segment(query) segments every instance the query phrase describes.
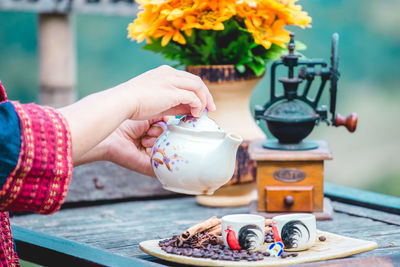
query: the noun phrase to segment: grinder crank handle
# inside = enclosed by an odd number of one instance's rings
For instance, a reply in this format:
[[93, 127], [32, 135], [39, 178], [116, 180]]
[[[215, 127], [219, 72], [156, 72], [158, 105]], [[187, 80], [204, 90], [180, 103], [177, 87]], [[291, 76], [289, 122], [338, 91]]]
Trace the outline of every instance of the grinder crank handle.
[[350, 116], [345, 117], [339, 114], [336, 114], [334, 125], [334, 126], [338, 127], [341, 126], [345, 126], [349, 132], [354, 132], [356, 129], [358, 120], [358, 116], [357, 113], [354, 112], [349, 115]]

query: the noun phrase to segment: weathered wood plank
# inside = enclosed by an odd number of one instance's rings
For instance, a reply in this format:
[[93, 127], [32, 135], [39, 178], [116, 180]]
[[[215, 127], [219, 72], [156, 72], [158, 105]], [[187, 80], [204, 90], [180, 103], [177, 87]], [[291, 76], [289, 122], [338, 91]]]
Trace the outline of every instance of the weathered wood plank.
[[[49, 216], [33, 215], [14, 216], [11, 220], [13, 225], [19, 226], [29, 230], [68, 240], [127, 258], [137, 257], [147, 259], [155, 259], [145, 254], [139, 249], [138, 244], [143, 240], [163, 238], [180, 233], [188, 227], [213, 215], [222, 216], [226, 214], [243, 213], [248, 213], [248, 207], [224, 208], [211, 208], [197, 205], [194, 197], [182, 197], [178, 198], [159, 200], [134, 201], [96, 206], [61, 210], [57, 213]], [[396, 219], [400, 220], [400, 216], [380, 211], [376, 212], [365, 208], [358, 208], [351, 205], [333, 202], [333, 207], [342, 211], [334, 213], [333, 221], [317, 221], [317, 227], [322, 230], [357, 238], [376, 241], [379, 247], [372, 251], [354, 256], [355, 258], [374, 257], [380, 257], [390, 255], [396, 255], [400, 250], [400, 226], [374, 217]], [[356, 212], [368, 215], [363, 217], [351, 215]], [[347, 209], [350, 214], [346, 213]]]
[[313, 263], [309, 263], [297, 265], [299, 267], [315, 267], [319, 266], [328, 267], [358, 267], [371, 266], [390, 267], [397, 266], [400, 261], [400, 254], [397, 255], [392, 257], [378, 257], [359, 259], [350, 258], [330, 261], [325, 261]]
[[0, 0], [0, 10], [13, 11], [19, 11], [43, 13], [59, 13], [64, 14], [72, 12], [77, 12], [85, 14], [90, 13], [96, 14], [111, 15], [130, 16], [132, 17], [136, 15], [138, 11], [138, 5], [135, 1], [123, 0], [125, 1], [107, 0], [55, 0]]
[[324, 191], [325, 195], [334, 200], [337, 200], [341, 202], [350, 204], [354, 204], [358, 206], [367, 207], [374, 209], [381, 210], [397, 214], [400, 214], [400, 198], [363, 190], [347, 187], [325, 182], [324, 185]]
[[[14, 225], [12, 228], [13, 238], [22, 246], [26, 244], [34, 244], [39, 247], [46, 248], [52, 248], [52, 250], [61, 253], [66, 254], [79, 259], [85, 260], [91, 263], [96, 263], [101, 265], [114, 266], [158, 266], [160, 265], [134, 258], [128, 258], [113, 254], [111, 254], [106, 251], [98, 249], [62, 238], [48, 235], [25, 229]], [[26, 252], [22, 252], [21, 256]], [[20, 253], [19, 249], [17, 253]]]
[[338, 202], [336, 202], [334, 211], [344, 213], [359, 217], [363, 217], [378, 221], [384, 222], [390, 224], [394, 224], [400, 226], [400, 222], [399, 217], [398, 215], [388, 213], [377, 210], [355, 206], [350, 206], [346, 204]]
[[73, 175], [66, 200], [66, 203], [70, 203], [86, 201], [97, 201], [121, 199], [134, 198], [175, 195], [177, 194], [163, 189], [160, 183], [157, 179], [151, 178], [129, 170], [109, 162], [96, 162], [80, 166], [74, 169]]

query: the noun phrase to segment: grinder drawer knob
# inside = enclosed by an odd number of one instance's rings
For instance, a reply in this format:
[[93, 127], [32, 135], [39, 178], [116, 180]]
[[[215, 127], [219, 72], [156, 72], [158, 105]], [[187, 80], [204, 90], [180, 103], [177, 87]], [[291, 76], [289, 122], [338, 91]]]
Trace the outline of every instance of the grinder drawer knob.
[[285, 206], [289, 207], [293, 205], [294, 203], [294, 197], [290, 195], [286, 195], [288, 196], [285, 196], [284, 200]]

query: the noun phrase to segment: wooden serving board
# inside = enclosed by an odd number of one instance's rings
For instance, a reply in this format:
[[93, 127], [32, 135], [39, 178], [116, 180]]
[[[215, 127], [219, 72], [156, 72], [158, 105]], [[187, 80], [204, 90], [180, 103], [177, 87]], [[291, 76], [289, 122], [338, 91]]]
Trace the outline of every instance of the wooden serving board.
[[375, 249], [378, 246], [376, 242], [357, 239], [347, 237], [327, 232], [317, 231], [317, 236], [325, 235], [326, 241], [322, 242], [317, 239], [317, 240], [312, 248], [306, 251], [300, 252], [298, 256], [285, 258], [267, 257], [260, 261], [252, 261], [250, 262], [245, 260], [237, 261], [214, 260], [207, 258], [198, 258], [172, 254], [164, 252], [158, 245], [159, 240], [152, 240], [144, 241], [139, 244], [141, 249], [145, 252], [156, 257], [166, 260], [183, 264], [203, 266], [276, 266], [302, 263], [316, 261], [326, 260], [345, 257], [355, 254]]

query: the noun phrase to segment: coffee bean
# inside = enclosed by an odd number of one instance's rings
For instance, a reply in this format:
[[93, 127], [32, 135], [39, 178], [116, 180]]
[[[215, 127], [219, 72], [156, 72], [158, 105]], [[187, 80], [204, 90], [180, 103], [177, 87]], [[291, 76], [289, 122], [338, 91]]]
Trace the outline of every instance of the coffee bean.
[[269, 236], [273, 236], [273, 231], [269, 231], [268, 234]]
[[288, 253], [284, 252], [282, 252], [280, 256], [281, 258], [285, 258], [288, 257]]
[[233, 257], [235, 261], [240, 261], [241, 260], [241, 256], [240, 255], [236, 255]]
[[225, 256], [224, 255], [222, 259], [225, 260], [231, 260], [231, 258], [234, 259], [230, 256], [226, 255]]
[[274, 225], [271, 223], [270, 222], [268, 226], [271, 227]]
[[267, 251], [263, 253], [264, 256], [269, 257], [270, 255], [271, 254]]
[[168, 253], [171, 253], [173, 249], [173, 247], [172, 246], [168, 246], [165, 251]]
[[175, 248], [173, 248], [171, 252], [173, 254], [177, 254], [177, 249]]
[[193, 252], [192, 256], [195, 257], [202, 257], [202, 254], [199, 252]]
[[204, 255], [205, 258], [209, 258], [213, 255], [209, 252], [205, 252]]
[[298, 253], [296, 252], [294, 252], [290, 254], [290, 256], [295, 257], [299, 256], [298, 255]]
[[215, 260], [219, 259], [219, 256], [216, 254], [215, 254], [211, 256], [211, 259]]
[[321, 236], [320, 235], [319, 240], [323, 242], [326, 241], [326, 237], [325, 236]]

